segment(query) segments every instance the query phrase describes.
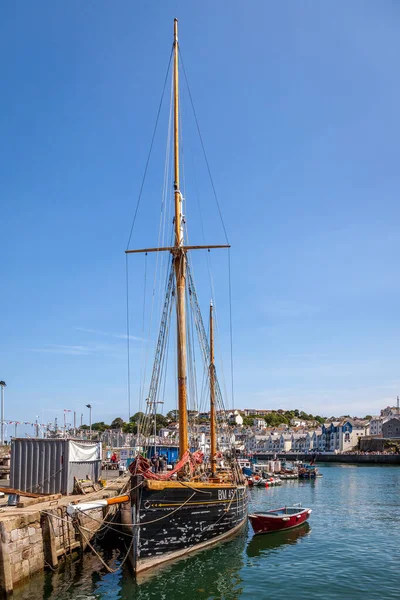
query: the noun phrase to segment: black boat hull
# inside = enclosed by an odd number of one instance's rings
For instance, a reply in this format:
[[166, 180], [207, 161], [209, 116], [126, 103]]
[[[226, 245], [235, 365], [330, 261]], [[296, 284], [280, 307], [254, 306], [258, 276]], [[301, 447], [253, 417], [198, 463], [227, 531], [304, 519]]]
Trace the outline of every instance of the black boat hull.
[[247, 520], [248, 495], [246, 485], [218, 484], [198, 484], [171, 482], [145, 482], [132, 496], [132, 518], [134, 534], [132, 553], [133, 565], [136, 573], [223, 540], [235, 534]]

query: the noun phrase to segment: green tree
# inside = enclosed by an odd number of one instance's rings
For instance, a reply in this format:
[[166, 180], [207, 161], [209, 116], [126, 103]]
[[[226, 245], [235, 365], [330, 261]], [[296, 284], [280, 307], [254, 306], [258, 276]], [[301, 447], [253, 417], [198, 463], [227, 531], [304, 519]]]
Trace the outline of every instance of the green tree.
[[122, 428], [122, 427], [124, 423], [123, 419], [119, 417], [118, 417], [114, 419], [111, 424], [111, 428], [115, 429]]
[[264, 418], [267, 424], [268, 425], [272, 427], [276, 427], [283, 423], [288, 424], [289, 420], [287, 416], [283, 414], [278, 411], [272, 411], [274, 412], [268, 414]]
[[179, 411], [177, 410], [172, 410], [167, 413], [166, 417], [168, 421], [172, 421], [174, 422], [178, 420], [179, 418]]
[[103, 422], [97, 422], [92, 424], [92, 430], [95, 431], [102, 432], [111, 427]]
[[136, 434], [137, 432], [137, 425], [135, 422], [131, 421], [130, 421], [127, 423], [125, 422], [122, 427], [122, 431], [125, 433], [131, 433]]
[[131, 416], [129, 420], [130, 422], [134, 422], [137, 423], [141, 421], [142, 421], [144, 417], [144, 413], [142, 412], [138, 412]]
[[156, 420], [157, 428], [160, 428], [167, 427], [168, 423], [168, 420], [166, 416], [157, 413], [156, 416]]

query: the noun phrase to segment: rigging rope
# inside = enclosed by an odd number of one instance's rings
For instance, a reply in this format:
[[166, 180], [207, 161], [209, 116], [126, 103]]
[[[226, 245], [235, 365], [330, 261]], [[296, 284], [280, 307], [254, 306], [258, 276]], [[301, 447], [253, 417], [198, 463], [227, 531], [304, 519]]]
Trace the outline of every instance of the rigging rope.
[[211, 172], [201, 132], [195, 109], [190, 87], [186, 73], [182, 56], [181, 50], [179, 48], [179, 53], [185, 80], [188, 90], [189, 97], [193, 112], [197, 129], [199, 136], [208, 172], [219, 214], [221, 222], [225, 236], [227, 244], [229, 244], [228, 236], [222, 214], [219, 202]]
[[130, 373], [130, 332], [129, 309], [129, 273], [128, 260], [128, 256], [126, 253], [126, 312], [127, 334], [127, 374], [128, 396], [128, 421], [130, 417], [131, 407], [131, 396]]
[[232, 299], [231, 276], [231, 259], [230, 248], [228, 248], [228, 259], [229, 291], [229, 310], [230, 342], [230, 349], [231, 371], [231, 400], [232, 412], [235, 408], [234, 387], [234, 372], [233, 349], [233, 333], [232, 310]]
[[160, 114], [163, 100], [169, 72], [173, 53], [173, 46], [172, 46], [167, 69], [166, 75], [164, 81], [163, 88], [159, 105], [152, 137], [148, 155], [142, 180], [138, 198], [135, 210], [132, 224], [128, 240], [126, 249], [130, 249], [129, 248], [134, 226], [135, 224], [142, 195], [148, 168], [153, 147]]
[[[214, 195], [227, 244], [229, 244], [229, 241], [219, 202], [210, 167], [199, 123], [197, 116], [191, 91], [185, 68], [181, 50], [179, 49], [179, 54], [185, 81], [187, 86], [190, 101], [192, 108], [197, 129], [204, 157], [210, 180]], [[234, 380], [233, 357], [232, 313], [231, 275], [230, 249], [228, 249], [229, 253], [229, 298], [230, 332], [231, 360], [231, 364], [232, 408], [234, 408]]]

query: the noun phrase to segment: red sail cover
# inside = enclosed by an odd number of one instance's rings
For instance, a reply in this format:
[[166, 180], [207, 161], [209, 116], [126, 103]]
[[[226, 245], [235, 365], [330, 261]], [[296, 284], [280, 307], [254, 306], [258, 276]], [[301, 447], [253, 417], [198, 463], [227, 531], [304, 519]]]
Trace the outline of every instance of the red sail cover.
[[183, 469], [188, 464], [190, 475], [193, 475], [196, 467], [202, 463], [205, 455], [200, 451], [197, 451], [193, 453], [186, 451], [184, 455], [172, 470], [167, 472], [154, 473], [151, 469], [151, 464], [149, 460], [140, 455], [129, 466], [129, 470], [132, 475], [142, 475], [145, 479], [162, 480], [169, 480], [175, 474]]

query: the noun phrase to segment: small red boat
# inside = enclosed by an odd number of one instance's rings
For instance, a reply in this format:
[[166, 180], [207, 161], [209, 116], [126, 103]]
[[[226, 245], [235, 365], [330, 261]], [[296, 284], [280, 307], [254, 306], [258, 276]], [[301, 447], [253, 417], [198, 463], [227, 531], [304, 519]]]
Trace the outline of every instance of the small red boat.
[[294, 506], [275, 509], [261, 513], [257, 513], [249, 514], [249, 518], [255, 534], [271, 533], [291, 529], [300, 525], [307, 521], [312, 511], [310, 508], [303, 508]]

